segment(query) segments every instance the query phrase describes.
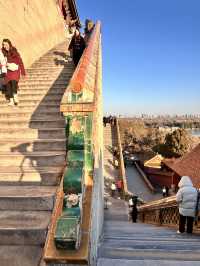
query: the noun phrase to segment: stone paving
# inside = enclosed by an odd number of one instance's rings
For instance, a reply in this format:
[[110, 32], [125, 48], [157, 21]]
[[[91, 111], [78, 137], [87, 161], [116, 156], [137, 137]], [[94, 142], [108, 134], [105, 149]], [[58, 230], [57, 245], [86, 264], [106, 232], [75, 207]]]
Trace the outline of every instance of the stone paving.
[[152, 193], [148, 187], [147, 186], [142, 177], [134, 165], [130, 166], [127, 166], [125, 170], [126, 170], [126, 173], [128, 190], [139, 197], [140, 198], [145, 201], [151, 201], [156, 200], [162, 198], [162, 195], [159, 193]]

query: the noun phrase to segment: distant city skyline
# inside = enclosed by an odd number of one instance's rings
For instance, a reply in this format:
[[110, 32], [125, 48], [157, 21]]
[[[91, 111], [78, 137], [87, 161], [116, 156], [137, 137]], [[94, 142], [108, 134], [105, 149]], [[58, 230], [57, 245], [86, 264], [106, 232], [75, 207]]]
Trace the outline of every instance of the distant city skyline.
[[104, 110], [105, 114], [111, 114], [131, 116], [146, 113], [155, 115], [164, 114], [200, 114], [200, 36], [199, 32], [200, 24], [200, 15], [199, 17], [200, 4], [200, 0], [170, 0], [166, 1], [154, 0], [136, 0], [132, 1], [128, 0], [108, 1], [77, 0], [82, 22], [84, 22], [85, 18], [90, 18], [96, 21], [98, 19], [102, 21], [103, 55], [103, 72]]

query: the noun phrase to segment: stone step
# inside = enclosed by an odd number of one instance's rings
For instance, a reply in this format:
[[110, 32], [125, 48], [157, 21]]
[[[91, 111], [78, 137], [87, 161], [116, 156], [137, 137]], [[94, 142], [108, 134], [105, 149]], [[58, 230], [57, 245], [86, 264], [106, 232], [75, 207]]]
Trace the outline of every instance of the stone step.
[[42, 249], [40, 246], [28, 245], [2, 245], [1, 244], [0, 249], [1, 266], [38, 266], [41, 258], [42, 256]]
[[72, 73], [68, 73], [64, 75], [53, 75], [55, 76], [50, 75], [50, 76], [48, 75], [44, 76], [46, 75], [41, 76], [35, 75], [34, 76], [29, 74], [28, 77], [20, 82], [19, 85], [22, 85], [28, 83], [28, 84], [35, 83], [43, 83], [47, 84], [52, 83], [61, 84], [65, 84], [67, 80], [69, 80], [71, 77]]
[[35, 92], [39, 93], [41, 89], [41, 92], [46, 93], [52, 91], [57, 91], [55, 92], [61, 91], [67, 88], [69, 82], [67, 80], [65, 83], [61, 85], [53, 84], [46, 84], [42, 83], [38, 84], [37, 83], [33, 84], [24, 84], [19, 87], [18, 94], [22, 93], [20, 92], [26, 93], [24, 92], [32, 93], [33, 91], [37, 91]]
[[54, 81], [58, 78], [62, 80], [65, 80], [65, 76], [68, 77], [70, 77], [70, 74], [66, 75], [68, 74], [61, 75], [63, 74], [57, 73], [56, 73], [49, 75], [49, 73], [27, 73], [25, 80], [20, 80], [19, 82], [19, 86], [25, 82], [23, 81], [32, 80], [54, 80]]
[[177, 250], [171, 250], [149, 249], [145, 250], [137, 249], [127, 249], [123, 248], [119, 249], [113, 249], [112, 247], [108, 248], [108, 247], [104, 249], [103, 250], [103, 254], [100, 252], [99, 256], [102, 258], [110, 258], [132, 260], [145, 260], [143, 259], [150, 260], [177, 260], [182, 261], [191, 260], [200, 260], [200, 254], [199, 249], [193, 250], [188, 249], [184, 250], [180, 250], [176, 249]]
[[45, 63], [51, 62], [55, 62], [55, 60], [59, 60], [64, 59], [67, 57], [68, 57], [70, 56], [66, 53], [61, 54], [63, 55], [57, 55], [52, 53], [52, 54], [44, 56], [36, 61], [35, 62], [35, 63], [42, 62], [42, 63], [47, 62]]
[[17, 152], [18, 150], [17, 148], [13, 148], [15, 149], [12, 153], [6, 152], [0, 152], [0, 167], [3, 166], [7, 166], [8, 167], [13, 166], [17, 166], [21, 167], [26, 166], [33, 166], [37, 167], [48, 166], [64, 166], [65, 164], [66, 153], [61, 151], [53, 152], [44, 152], [46, 151], [40, 152], [32, 152], [24, 151], [23, 153]]
[[150, 239], [145, 238], [145, 237], [137, 239], [131, 239], [131, 236], [128, 240], [128, 238], [123, 239], [122, 237], [119, 241], [119, 239], [105, 239], [103, 243], [103, 247], [104, 249], [108, 248], [119, 249], [135, 249], [139, 250], [140, 249], [144, 251], [149, 249], [154, 250], [164, 250], [162, 251], [169, 250], [177, 250], [175, 249], [181, 250], [185, 250], [189, 249], [194, 250], [200, 250], [200, 242], [195, 239], [186, 239], [184, 242], [183, 239], [179, 240], [169, 238], [169, 239], [161, 237], [159, 238], [158, 236], [155, 240], [154, 238]]
[[[26, 72], [30, 73], [35, 72], [33, 73], [42, 72], [47, 72], [51, 73], [51, 72], [55, 73], [56, 71], [56, 73], [62, 71], [64, 68], [64, 66], [50, 66], [52, 65], [46, 66], [39, 64], [35, 65], [37, 64], [31, 66], [34, 67]], [[66, 72], [68, 72], [67, 70]]]
[[69, 70], [71, 71], [65, 69], [64, 71], [62, 68], [60, 72], [60, 69], [50, 69], [48, 72], [48, 69], [43, 69], [39, 68], [37, 69], [33, 69], [27, 70], [27, 77], [31, 76], [29, 75], [33, 76], [37, 75], [37, 77], [36, 78], [47, 74], [43, 74], [46, 73], [49, 75], [56, 76], [57, 74], [57, 77], [68, 75], [71, 73], [73, 74], [73, 70]]
[[66, 84], [61, 85], [53, 84], [54, 85], [40, 84], [36, 84], [38, 83], [32, 84], [27, 84], [21, 85], [20, 89], [19, 87], [18, 95], [22, 93], [23, 94], [29, 93], [32, 94], [35, 92], [36, 93], [42, 93], [46, 94], [48, 92], [58, 92], [60, 93], [67, 88], [68, 82], [64, 83]]
[[39, 68], [46, 69], [63, 69], [66, 65], [67, 67], [67, 61], [66, 63], [63, 59], [62, 62], [64, 64], [60, 65], [62, 64], [55, 64], [55, 62], [51, 62], [49, 61], [45, 63], [39, 62], [35, 62], [30, 66], [33, 68], [41, 69]]
[[[61, 82], [62, 83], [66, 83], [66, 80], [70, 79], [72, 73], [69, 73], [67, 76], [66, 74], [61, 76], [59, 75], [53, 75], [55, 76], [49, 75], [45, 75], [41, 76], [35, 75], [31, 75], [29, 74], [27, 78], [19, 83], [19, 85], [24, 84], [31, 82], [31, 83], [36, 82], [41, 83], [39, 82], [44, 82], [48, 81], [49, 82], [53, 82], [57, 83], [57, 81]], [[57, 78], [58, 80], [55, 79]]]
[[[55, 106], [59, 108], [60, 106], [60, 100], [56, 101], [46, 101], [42, 102], [35, 100], [36, 101], [32, 100], [33, 101], [29, 100], [24, 100], [26, 101], [20, 100], [20, 102], [19, 102], [17, 107], [24, 107], [22, 108], [27, 107], [25, 108], [34, 107], [38, 107], [36, 106], [42, 107], [46, 107], [48, 109], [50, 107]], [[0, 105], [3, 107], [4, 105], [4, 107], [8, 106], [8, 104], [5, 99], [0, 101]]]
[[[46, 95], [42, 94], [44, 93], [32, 94], [24, 94], [24, 92], [21, 96], [19, 92], [18, 98], [21, 103], [21, 100], [30, 100], [47, 101], [52, 100], [50, 101], [56, 100], [60, 100], [60, 102], [63, 96], [63, 93], [49, 93]], [[5, 96], [0, 94], [0, 101], [4, 100], [5, 102]]]
[[43, 245], [45, 241], [46, 237], [47, 229], [51, 216], [51, 211], [0, 211], [0, 245]]
[[[62, 117], [61, 113], [54, 111], [47, 111], [43, 112], [39, 110], [37, 112], [37, 110], [33, 112], [29, 111], [30, 112], [24, 111], [20, 111], [18, 107], [13, 106], [9, 106], [10, 110], [10, 112], [6, 111], [7, 110], [0, 112], [0, 120], [3, 119], [14, 119], [14, 118], [18, 119], [22, 119], [22, 118], [26, 119], [28, 118], [32, 120], [46, 120], [46, 119], [50, 120], [51, 118], [58, 119], [60, 120]], [[16, 112], [13, 112], [14, 111]]]
[[65, 82], [67, 83], [63, 85], [58, 85], [52, 84], [54, 85], [38, 84], [33, 84], [29, 85], [29, 84], [21, 86], [18, 91], [18, 95], [23, 94], [28, 94], [26, 93], [33, 94], [42, 94], [46, 95], [47, 93], [54, 94], [55, 92], [62, 93], [66, 90], [69, 82]]
[[26, 83], [21, 84], [19, 88], [20, 92], [23, 88], [25, 88], [29, 89], [28, 88], [32, 89], [39, 88], [37, 89], [42, 88], [40, 89], [44, 88], [48, 89], [53, 88], [54, 90], [54, 88], [56, 89], [63, 88], [67, 87], [69, 80], [69, 79], [62, 82], [52, 81], [54, 82], [50, 81], [46, 81], [38, 82], [37, 80], [30, 82], [32, 81], [30, 81]]
[[[22, 138], [24, 139], [9, 139], [9, 141], [7, 140], [0, 140], [0, 151], [5, 152], [10, 152], [17, 147], [17, 150], [20, 152], [29, 151], [66, 151], [66, 139], [28, 139]], [[0, 124], [1, 126], [1, 122]]]
[[5, 138], [8, 142], [10, 138], [11, 139], [15, 138], [16, 139], [20, 139], [25, 138], [25, 139], [29, 138], [34, 139], [55, 139], [59, 138], [64, 139], [65, 137], [65, 129], [63, 128], [51, 128], [45, 129], [41, 128], [36, 129], [24, 128], [0, 128], [0, 139]]
[[30, 92], [27, 90], [20, 90], [18, 94], [19, 98], [24, 96], [25, 95], [29, 94], [29, 95], [33, 96], [31, 95], [35, 96], [33, 95], [43, 95], [44, 97], [52, 95], [62, 95], [64, 93], [65, 89], [65, 87], [57, 89], [53, 89], [47, 90], [48, 89], [42, 90], [43, 89], [39, 90], [31, 90], [30, 88]]
[[[72, 77], [73, 72], [71, 71], [69, 72], [62, 73], [64, 72], [58, 73], [60, 72], [56, 73], [51, 73], [51, 75], [48, 74], [50, 73], [43, 73], [45, 72], [39, 73], [40, 72], [36, 73], [28, 73], [26, 78], [25, 80], [52, 80], [56, 81], [57, 79], [63, 81], [67, 80]], [[22, 80], [18, 83], [20, 84], [18, 85], [23, 84], [24, 80]]]
[[0, 210], [27, 211], [49, 211], [53, 209], [54, 203], [55, 198], [56, 188], [55, 186], [47, 187], [49, 186], [37, 186], [39, 187], [31, 186], [0, 186]]
[[63, 128], [65, 127], [65, 123], [61, 116], [61, 119], [57, 120], [58, 119], [50, 120], [42, 120], [44, 121], [38, 120], [22, 119], [18, 120], [14, 119], [0, 119], [0, 127], [5, 129], [6, 128], [26, 128], [37, 129], [37, 128], [41, 129], [54, 128]]
[[15, 166], [11, 166], [11, 167], [0, 167], [0, 185], [9, 186], [14, 186], [18, 185], [25, 186], [31, 185], [38, 186], [43, 185], [45, 186], [58, 185], [59, 183], [64, 170], [63, 166], [61, 167], [43, 167], [23, 166], [19, 167]]
[[98, 261], [97, 266], [200, 266], [199, 261], [195, 261], [191, 260], [189, 261], [171, 260], [167, 259], [163, 260], [151, 260], [147, 259], [135, 260], [121, 259], [103, 258], [99, 258]]
[[[45, 107], [45, 105], [31, 106], [32, 105], [28, 106], [21, 106], [21, 104], [16, 106], [15, 107], [15, 112], [17, 111], [30, 112], [30, 111], [34, 114], [35, 112], [39, 112], [44, 113], [47, 111], [48, 112], [53, 112], [60, 113], [60, 105], [55, 106], [49, 105], [51, 106], [46, 105]], [[11, 106], [1, 106], [1, 111], [4, 113], [8, 112], [9, 113], [13, 110], [9, 107]]]
[[28, 119], [21, 118], [23, 119], [17, 120], [12, 118], [6, 119], [0, 119], [0, 128], [4, 129], [7, 128], [19, 128], [19, 129], [23, 128], [38, 129], [57, 128], [64, 128], [65, 126], [65, 122], [63, 118], [61, 116], [59, 119], [55, 119], [37, 120], [26, 118]]
[[[53, 100], [47, 100], [44, 98], [45, 99], [40, 100], [42, 99], [35, 100], [27, 99], [29, 100], [20, 99], [20, 103], [19, 101], [18, 106], [34, 106], [38, 105], [43, 106], [52, 106], [56, 105], [56, 106], [60, 105], [61, 99], [56, 100], [52, 99]], [[4, 99], [0, 99], [0, 105], [3, 106], [8, 106], [8, 104], [5, 99], [4, 97]]]

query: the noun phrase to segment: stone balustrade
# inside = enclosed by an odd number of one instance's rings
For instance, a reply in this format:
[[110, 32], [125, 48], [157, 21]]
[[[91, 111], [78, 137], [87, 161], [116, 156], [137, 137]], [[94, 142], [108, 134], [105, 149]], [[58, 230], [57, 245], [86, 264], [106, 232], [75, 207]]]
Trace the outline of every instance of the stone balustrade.
[[64, 265], [67, 263], [72, 263], [90, 264], [96, 260], [98, 239], [101, 233], [103, 221], [103, 155], [102, 106], [102, 78], [101, 41], [100, 22], [97, 22], [90, 38], [88, 45], [85, 50], [66, 90], [63, 96], [60, 109], [65, 118], [66, 124], [66, 138], [68, 139], [67, 148], [67, 165], [64, 171], [63, 177], [58, 194], [54, 215], [50, 229], [45, 249], [45, 260], [55, 264]]
[[[178, 227], [179, 219], [179, 213], [175, 195], [170, 197], [167, 197], [160, 200], [155, 201], [147, 203], [138, 207], [139, 215], [139, 220], [144, 223], [148, 223], [162, 226]], [[195, 225], [194, 229], [199, 231], [200, 227], [200, 222], [198, 219], [198, 221]]]
[[126, 175], [124, 163], [123, 153], [122, 150], [121, 139], [119, 127], [119, 122], [117, 118], [116, 121], [116, 126], [117, 136], [117, 140], [119, 152], [119, 176], [123, 181], [123, 190], [125, 198], [127, 198], [128, 199], [131, 195], [132, 197], [132, 194], [128, 189]]

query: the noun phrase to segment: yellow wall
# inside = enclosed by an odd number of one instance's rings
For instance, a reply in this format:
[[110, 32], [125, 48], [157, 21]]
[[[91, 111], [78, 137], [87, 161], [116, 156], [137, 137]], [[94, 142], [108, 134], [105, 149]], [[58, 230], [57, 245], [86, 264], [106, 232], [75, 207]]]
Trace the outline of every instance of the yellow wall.
[[55, 0], [0, 0], [0, 46], [3, 38], [9, 38], [13, 44], [19, 51], [22, 57], [26, 67], [30, 66], [33, 62], [57, 44], [65, 40], [64, 23], [58, 7]]

